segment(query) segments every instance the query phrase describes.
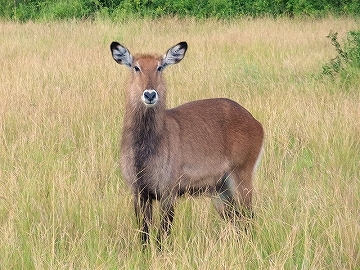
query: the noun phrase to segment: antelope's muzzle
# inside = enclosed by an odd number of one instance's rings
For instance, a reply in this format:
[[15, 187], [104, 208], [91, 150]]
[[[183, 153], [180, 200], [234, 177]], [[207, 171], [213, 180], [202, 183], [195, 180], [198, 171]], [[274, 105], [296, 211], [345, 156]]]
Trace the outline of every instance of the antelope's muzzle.
[[142, 100], [146, 106], [151, 107], [155, 105], [157, 103], [158, 99], [158, 93], [153, 89], [147, 89], [143, 92], [142, 99]]

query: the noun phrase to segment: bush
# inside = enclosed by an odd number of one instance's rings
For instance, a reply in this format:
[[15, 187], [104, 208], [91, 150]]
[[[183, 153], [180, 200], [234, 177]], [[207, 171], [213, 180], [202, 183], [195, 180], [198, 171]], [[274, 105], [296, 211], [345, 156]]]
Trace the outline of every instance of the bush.
[[331, 43], [335, 48], [337, 55], [333, 58], [327, 64], [323, 65], [322, 70], [322, 76], [328, 76], [334, 81], [336, 80], [340, 82], [340, 86], [345, 88], [345, 89], [355, 81], [358, 81], [360, 78], [360, 31], [351, 31], [348, 33], [346, 42], [343, 48], [338, 41], [337, 36], [337, 32], [333, 32], [331, 31], [327, 37], [331, 40]]
[[96, 11], [97, 7], [94, 2], [82, 0], [62, 0], [56, 1], [47, 5], [43, 8], [43, 15], [45, 19], [54, 19], [56, 20], [70, 18], [81, 18], [79, 19], [87, 18]]
[[222, 18], [232, 18], [240, 16], [293, 16], [323, 16], [330, 13], [336, 15], [360, 15], [360, 1], [356, 0], [347, 0], [343, 1], [333, 0], [238, 0], [200, 0], [196, 1], [190, 0], [16, 0], [12, 1], [4, 0], [0, 0], [0, 17], [2, 18], [22, 21], [44, 19], [85, 18], [93, 17], [97, 14], [108, 14], [111, 18], [125, 17], [152, 17], [171, 16], [205, 18], [209, 17]]

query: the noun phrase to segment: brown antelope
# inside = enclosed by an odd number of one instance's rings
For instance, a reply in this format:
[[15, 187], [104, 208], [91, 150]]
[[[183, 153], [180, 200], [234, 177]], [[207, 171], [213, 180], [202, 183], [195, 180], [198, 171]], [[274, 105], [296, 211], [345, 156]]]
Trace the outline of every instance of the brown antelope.
[[127, 90], [127, 95], [121, 146], [121, 168], [123, 177], [132, 188], [136, 215], [140, 223], [141, 237], [142, 244], [146, 245], [149, 240], [149, 230], [152, 220], [152, 204], [155, 199], [160, 201], [161, 222], [157, 241], [169, 234], [174, 216], [174, 205], [177, 198], [185, 194], [196, 195], [204, 193], [214, 197], [216, 209], [222, 217], [232, 219], [238, 216], [252, 217], [251, 201], [253, 188], [252, 178], [260, 158], [264, 135], [262, 125], [244, 108], [234, 101], [223, 98], [206, 99], [190, 102], [171, 109], [166, 109], [166, 88], [162, 72], [167, 66], [182, 61], [187, 49], [187, 42], [181, 42], [171, 48], [162, 56], [143, 54], [132, 55], [127, 48], [113, 41], [110, 46], [114, 61], [131, 69], [131, 75]]

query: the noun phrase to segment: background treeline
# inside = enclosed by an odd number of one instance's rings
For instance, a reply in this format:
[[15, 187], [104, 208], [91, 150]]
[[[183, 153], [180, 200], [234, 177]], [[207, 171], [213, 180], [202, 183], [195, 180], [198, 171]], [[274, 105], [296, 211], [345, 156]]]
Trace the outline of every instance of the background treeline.
[[213, 17], [218, 18], [233, 18], [241, 16], [312, 16], [316, 17], [328, 15], [360, 15], [360, 0], [195, 0], [88, 0], [0, 0], [0, 18], [20, 21], [35, 20], [53, 20], [71, 18], [83, 19], [99, 17], [108, 17], [114, 19], [122, 19], [132, 17], [151, 17], [153, 18], [165, 16], [192, 17], [201, 18]]

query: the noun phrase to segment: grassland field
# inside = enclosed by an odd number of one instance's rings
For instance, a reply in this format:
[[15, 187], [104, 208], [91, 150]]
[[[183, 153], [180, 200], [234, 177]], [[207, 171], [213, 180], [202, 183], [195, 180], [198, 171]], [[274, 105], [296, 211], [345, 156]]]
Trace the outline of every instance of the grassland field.
[[[339, 32], [339, 41], [344, 42], [347, 31], [360, 29], [359, 20], [351, 18], [328, 18], [319, 19], [243, 19], [228, 21], [180, 19], [138, 20], [116, 23], [104, 20], [43, 23], [0, 22], [0, 269], [360, 269], [360, 80], [343, 81], [320, 77], [322, 66], [335, 56], [335, 50], [326, 37], [331, 30]], [[236, 229], [219, 218], [209, 198], [184, 198], [177, 204], [173, 233], [160, 253], [153, 242], [145, 253], [141, 248], [133, 210], [130, 190], [123, 181], [118, 167], [120, 139], [124, 109], [124, 84], [129, 70], [113, 62], [108, 45], [115, 40], [125, 45], [133, 52], [154, 52], [162, 54], [171, 46], [184, 39], [190, 47], [184, 61], [165, 70], [168, 88], [168, 106], [173, 107], [192, 100], [213, 97], [228, 97], [242, 104], [263, 124], [266, 133], [265, 152], [254, 182], [255, 189], [254, 204], [256, 215], [252, 236], [238, 233]]]

